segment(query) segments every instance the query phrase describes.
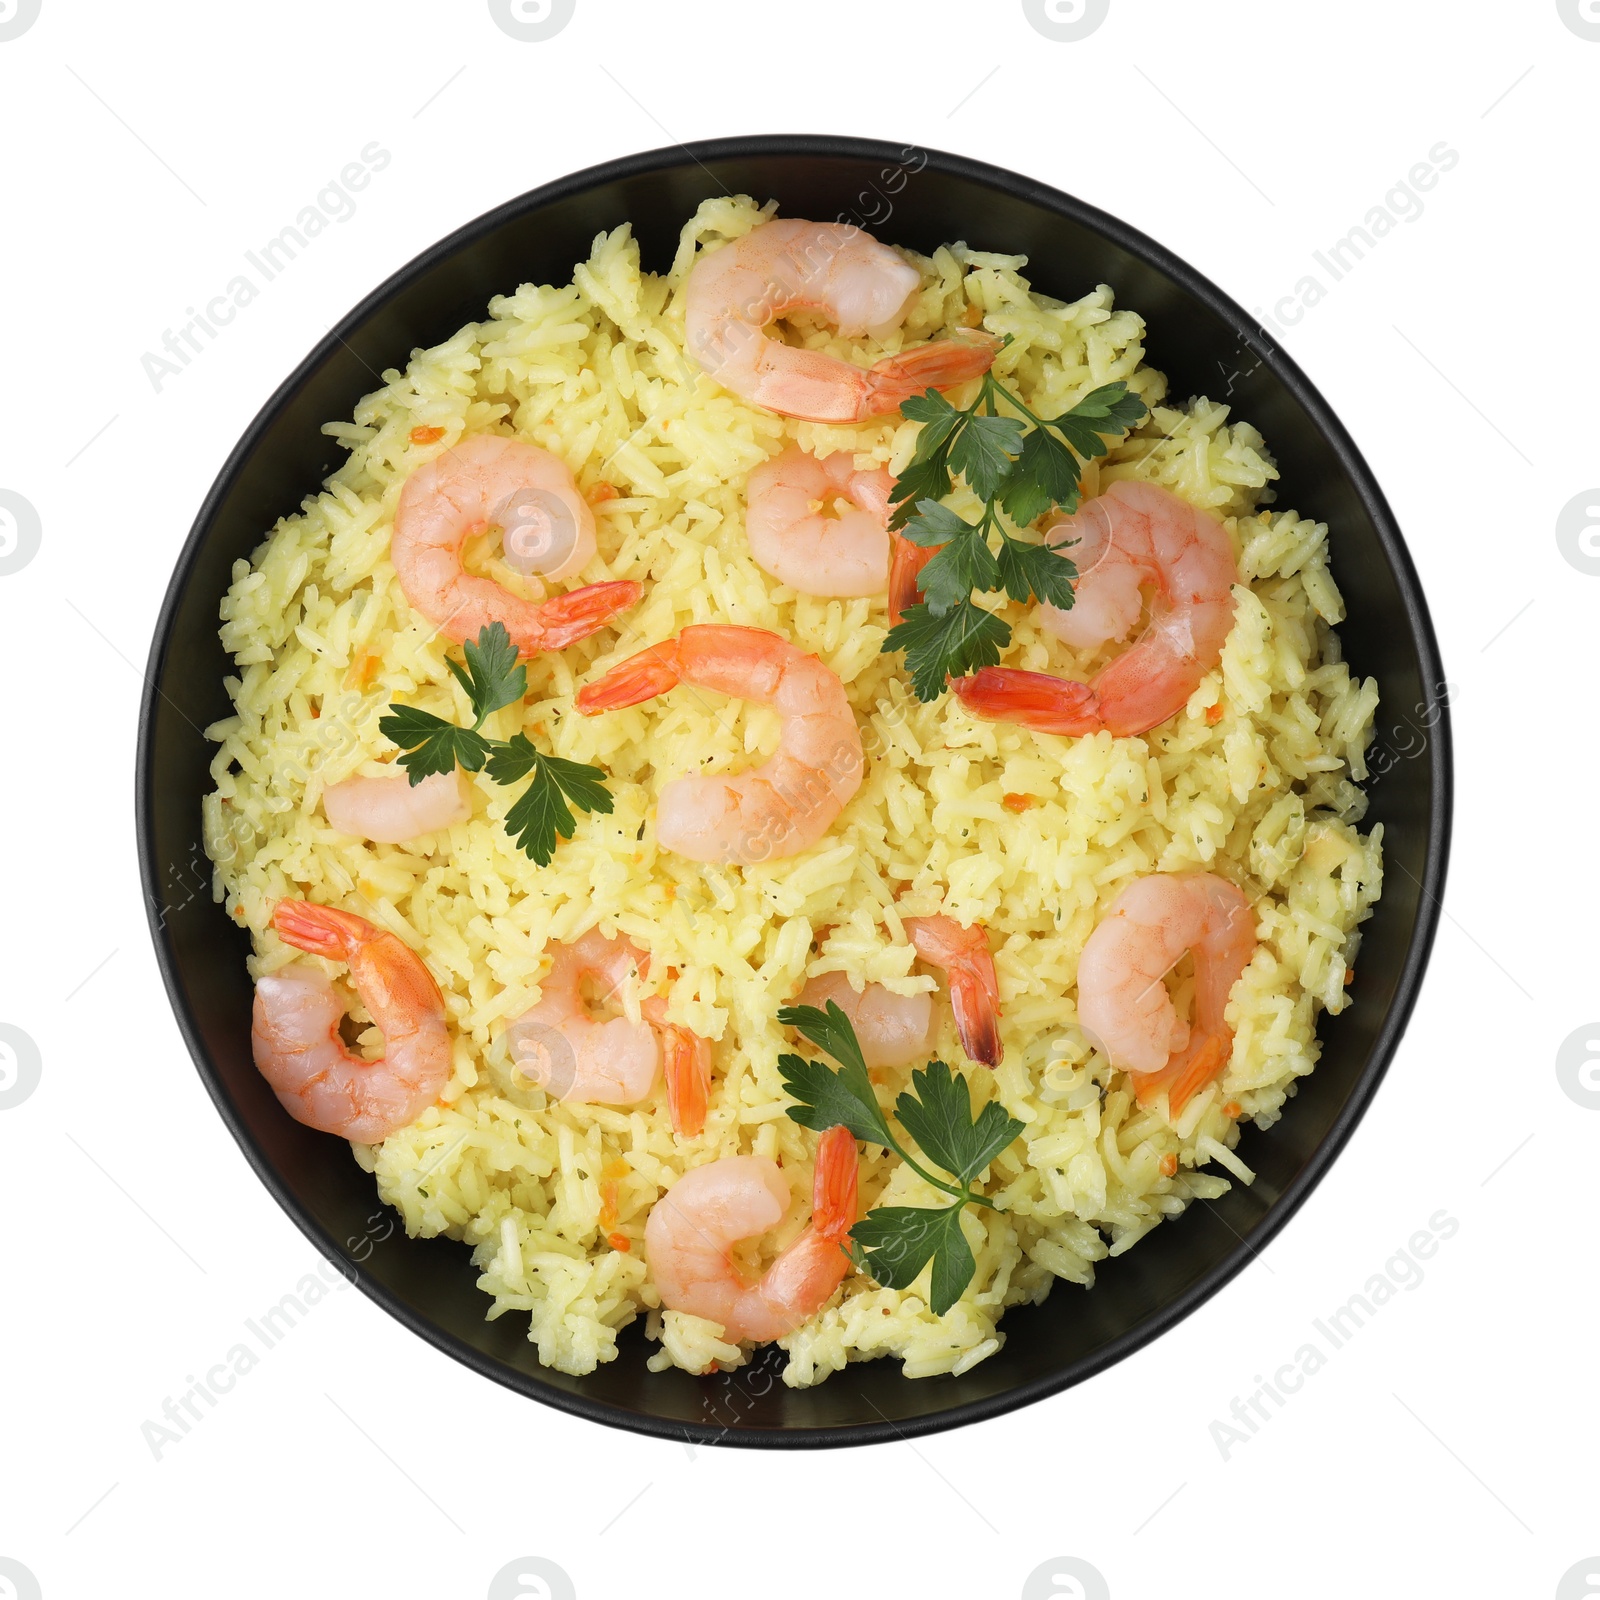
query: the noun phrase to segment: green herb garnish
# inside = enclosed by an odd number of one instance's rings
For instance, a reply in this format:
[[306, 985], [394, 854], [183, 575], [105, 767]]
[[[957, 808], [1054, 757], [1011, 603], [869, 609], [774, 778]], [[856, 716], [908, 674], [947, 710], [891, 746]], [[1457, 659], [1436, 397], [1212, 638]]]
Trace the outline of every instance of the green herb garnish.
[[529, 789], [509, 808], [503, 825], [521, 850], [542, 867], [552, 859], [558, 838], [570, 838], [577, 824], [568, 802], [582, 810], [609, 814], [614, 807], [602, 769], [542, 753], [521, 731], [506, 741], [492, 739], [480, 732], [487, 718], [495, 711], [522, 699], [526, 692], [526, 671], [503, 623], [496, 621], [481, 630], [476, 641], [464, 644], [465, 664], [447, 658], [446, 664], [467, 695], [475, 721], [465, 728], [414, 707], [394, 704], [379, 724], [379, 731], [404, 751], [398, 760], [414, 786], [430, 774], [451, 772], [457, 765], [472, 773], [485, 768], [493, 782], [507, 786], [531, 777]]
[[906, 1289], [932, 1261], [930, 1305], [941, 1316], [958, 1301], [977, 1269], [959, 1222], [967, 1203], [1000, 1209], [970, 1187], [980, 1172], [1025, 1130], [997, 1101], [985, 1104], [974, 1119], [967, 1079], [936, 1059], [913, 1072], [911, 1088], [898, 1096], [893, 1113], [927, 1158], [952, 1176], [941, 1180], [911, 1156], [897, 1138], [874, 1092], [852, 1024], [837, 1004], [829, 1000], [826, 1011], [804, 1006], [782, 1008], [777, 1018], [840, 1063], [838, 1069], [791, 1054], [780, 1055], [779, 1065], [786, 1090], [800, 1103], [787, 1109], [790, 1119], [817, 1132], [844, 1125], [861, 1141], [892, 1149], [931, 1186], [955, 1198], [948, 1208], [876, 1207], [852, 1227], [849, 1253], [856, 1266], [886, 1288]]
[[[948, 679], [997, 663], [1012, 634], [1009, 624], [974, 600], [974, 595], [1002, 592], [1019, 603], [1033, 598], [1067, 610], [1072, 604], [1076, 567], [1060, 548], [1033, 543], [1015, 534], [1056, 506], [1071, 514], [1078, 507], [1083, 463], [1107, 453], [1107, 435], [1119, 437], [1146, 415], [1146, 406], [1119, 381], [1097, 389], [1059, 417], [1041, 419], [989, 372], [974, 403], [961, 410], [932, 388], [903, 402], [900, 414], [922, 424], [913, 457], [893, 485], [891, 527], [916, 545], [938, 551], [917, 576], [924, 602], [908, 608], [884, 641], [883, 652], [904, 651], [915, 694], [924, 702], [939, 697]], [[970, 523], [941, 503], [958, 475], [984, 504], [980, 519]], [[1001, 415], [1001, 403], [1022, 415]]]

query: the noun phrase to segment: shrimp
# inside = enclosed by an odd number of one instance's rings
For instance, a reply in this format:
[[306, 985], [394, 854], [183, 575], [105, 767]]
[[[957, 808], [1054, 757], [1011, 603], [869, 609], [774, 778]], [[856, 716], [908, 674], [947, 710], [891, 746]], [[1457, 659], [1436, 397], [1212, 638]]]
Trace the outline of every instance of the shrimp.
[[[851, 452], [837, 452], [821, 458], [793, 446], [751, 471], [747, 485], [746, 531], [753, 558], [764, 571], [803, 594], [824, 597], [858, 597], [884, 593], [889, 576], [890, 538], [886, 528], [892, 479], [886, 469], [856, 471]], [[834, 515], [828, 506], [841, 496], [853, 502], [853, 508]]]
[[898, 995], [880, 984], [870, 983], [858, 991], [844, 972], [831, 972], [807, 981], [795, 1004], [825, 1009], [830, 1001], [839, 1006], [851, 1023], [868, 1068], [903, 1066], [930, 1055], [937, 1034], [931, 994]]
[[502, 527], [507, 562], [555, 581], [574, 575], [592, 559], [596, 549], [593, 514], [562, 461], [522, 441], [495, 435], [472, 435], [417, 469], [406, 479], [395, 514], [390, 551], [396, 574], [408, 602], [453, 642], [472, 640], [491, 622], [502, 622], [522, 655], [562, 649], [592, 633], [639, 600], [643, 587], [635, 581], [597, 583], [539, 602], [522, 599], [489, 578], [468, 574], [461, 563], [466, 538], [495, 523]]
[[817, 1148], [811, 1221], [756, 1282], [750, 1282], [731, 1260], [730, 1248], [739, 1241], [757, 1236], [779, 1224], [790, 1202], [790, 1185], [776, 1162], [754, 1155], [726, 1157], [689, 1170], [655, 1203], [645, 1225], [645, 1241], [650, 1272], [664, 1307], [718, 1323], [729, 1340], [765, 1342], [791, 1333], [819, 1311], [852, 1268], [844, 1246], [857, 1209], [857, 1159], [854, 1134], [837, 1126], [822, 1135]]
[[555, 945], [550, 970], [541, 983], [541, 999], [517, 1019], [508, 1030], [508, 1043], [521, 1071], [558, 1100], [575, 1103], [634, 1104], [651, 1092], [660, 1064], [660, 1047], [650, 1022], [618, 1016], [598, 1021], [583, 998], [583, 980], [593, 977], [605, 985], [606, 998], [614, 995], [647, 970], [648, 957], [625, 939], [610, 939], [594, 927], [573, 943]]
[[1142, 615], [1141, 584], [1153, 585], [1152, 617], [1145, 632], [1086, 685], [1048, 675], [991, 667], [952, 682], [951, 688], [975, 716], [1014, 721], [1037, 731], [1072, 735], [1107, 730], [1118, 737], [1142, 734], [1181, 711], [1204, 675], [1217, 666], [1234, 618], [1232, 587], [1240, 577], [1227, 531], [1218, 519], [1154, 483], [1119, 481], [1100, 496], [1046, 528], [1047, 541], [1057, 545], [1075, 537], [1070, 553], [1079, 571], [1072, 609], [1040, 607], [1041, 626], [1074, 647], [1088, 649], [1125, 637]]
[[822, 352], [789, 346], [764, 334], [766, 326], [795, 309], [823, 313], [845, 337], [883, 337], [902, 324], [922, 281], [919, 272], [894, 251], [852, 225], [781, 219], [764, 222], [739, 239], [701, 255], [690, 272], [685, 289], [685, 329], [689, 352], [715, 380], [748, 402], [786, 416], [821, 422], [854, 422], [895, 411], [909, 396], [961, 383], [988, 371], [1000, 342], [985, 334], [949, 338], [886, 358], [865, 370]]
[[890, 624], [897, 626], [906, 610], [923, 602], [923, 596], [918, 585], [918, 575], [937, 553], [937, 547], [919, 546], [897, 532], [890, 535], [892, 549], [888, 582], [888, 611]]
[[[1232, 1033], [1223, 1019], [1231, 990], [1253, 956], [1257, 940], [1250, 904], [1238, 887], [1214, 874], [1197, 871], [1178, 874], [1155, 874], [1136, 879], [1118, 895], [1085, 944], [1078, 966], [1078, 1012], [1081, 1025], [1103, 1047], [1113, 1066], [1130, 1072], [1139, 1103], [1148, 1105], [1165, 1090], [1171, 1117], [1177, 1117], [1192, 1096], [1220, 1075], [1231, 1054]], [[1179, 1020], [1163, 980], [1187, 951], [1194, 952], [1194, 1024]]]
[[949, 916], [937, 916], [904, 918], [906, 932], [921, 959], [945, 970], [958, 1034], [968, 1058], [993, 1068], [1000, 1062], [1003, 1048], [999, 1032], [999, 997], [997, 977], [986, 931], [980, 923], [964, 929]]
[[271, 923], [282, 939], [299, 949], [348, 963], [351, 983], [386, 1040], [384, 1056], [371, 1062], [349, 1052], [338, 1033], [344, 1007], [324, 972], [308, 963], [297, 962], [257, 980], [253, 1007], [252, 1046], [256, 1066], [291, 1116], [309, 1127], [364, 1143], [377, 1143], [413, 1122], [438, 1096], [450, 1078], [453, 1055], [442, 996], [424, 962], [396, 936], [351, 913], [303, 901], [279, 900]]
[[839, 678], [819, 660], [768, 631], [733, 625], [701, 624], [685, 627], [678, 636], [629, 658], [578, 692], [576, 707], [585, 716], [635, 704], [684, 683], [773, 706], [782, 718], [779, 749], [769, 760], [733, 776], [683, 775], [664, 784], [658, 801], [657, 836], [662, 847], [697, 861], [750, 864], [793, 855], [814, 845], [860, 787], [865, 763], [859, 729]]
[[323, 810], [332, 829], [378, 843], [401, 843], [467, 820], [472, 812], [465, 775], [457, 768], [448, 773], [433, 773], [414, 785], [404, 774], [379, 777], [353, 776], [322, 791]]
[[648, 1096], [664, 1059], [670, 1116], [676, 1133], [696, 1136], [704, 1127], [710, 1076], [710, 1043], [682, 1025], [666, 1023], [664, 998], [650, 996], [641, 1007], [645, 1020], [633, 1022], [626, 1015], [599, 1021], [585, 1002], [582, 990], [585, 979], [597, 979], [606, 986], [602, 999], [609, 999], [649, 970], [649, 956], [624, 938], [608, 938], [594, 927], [573, 943], [556, 945], [539, 1001], [510, 1025], [507, 1042], [522, 1071], [558, 1100], [569, 1103], [634, 1104]]

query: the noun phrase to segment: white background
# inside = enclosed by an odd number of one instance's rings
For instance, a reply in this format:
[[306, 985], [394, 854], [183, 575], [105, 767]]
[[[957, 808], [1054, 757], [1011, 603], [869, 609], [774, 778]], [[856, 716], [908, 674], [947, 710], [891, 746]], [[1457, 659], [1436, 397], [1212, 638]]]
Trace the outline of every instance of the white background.
[[[4, 1021], [38, 1045], [40, 1087], [0, 1115], [0, 1555], [27, 1568], [43, 1596], [480, 1596], [515, 1557], [556, 1561], [578, 1596], [863, 1593], [1013, 1596], [1052, 1557], [1092, 1562], [1113, 1597], [1600, 1594], [1565, 1572], [1600, 1551], [1594, 1477], [1596, 1274], [1591, 1223], [1600, 1112], [1561, 1090], [1558, 1046], [1594, 1017], [1594, 621], [1600, 581], [1561, 556], [1557, 514], [1600, 477], [1594, 114], [1600, 55], [1547, 1], [1286, 6], [1281, 0], [1111, 0], [1109, 20], [1076, 44], [1041, 38], [1016, 0], [819, 0], [807, 7], [589, 0], [551, 41], [514, 43], [480, 0], [135, 6], [47, 0], [34, 26], [0, 45], [0, 170], [4, 176], [0, 484], [38, 508], [40, 552], [0, 581], [6, 703]], [[353, 1290], [333, 1295], [158, 1461], [140, 1428], [319, 1260], [253, 1177], [200, 1088], [162, 994], [139, 899], [130, 804], [139, 679], [163, 585], [205, 488], [257, 407], [335, 318], [414, 253], [490, 206], [580, 166], [679, 140], [764, 131], [843, 131], [966, 152], [1071, 190], [1156, 236], [1249, 306], [1270, 309], [1441, 140], [1461, 156], [1424, 204], [1283, 337], [1364, 447], [1409, 536], [1454, 686], [1459, 785], [1449, 897], [1428, 983], [1388, 1081], [1344, 1157], [1262, 1261], [1174, 1332], [1093, 1382], [1002, 1420], [909, 1444], [813, 1455], [690, 1450], [598, 1428], [516, 1398], [424, 1346]], [[393, 153], [349, 219], [332, 227], [157, 394], [140, 361], [373, 139]], [[1226, 1460], [1210, 1429], [1442, 1208], [1460, 1227], [1397, 1297]]]

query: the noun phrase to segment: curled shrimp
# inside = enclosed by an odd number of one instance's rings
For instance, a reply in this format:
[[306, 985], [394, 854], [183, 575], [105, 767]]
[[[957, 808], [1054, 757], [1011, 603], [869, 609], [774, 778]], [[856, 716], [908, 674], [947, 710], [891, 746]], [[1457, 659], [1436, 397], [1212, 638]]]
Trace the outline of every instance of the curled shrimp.
[[349, 1052], [339, 1034], [344, 1007], [324, 972], [299, 961], [257, 980], [253, 1006], [252, 1045], [255, 1064], [291, 1116], [309, 1127], [364, 1143], [376, 1143], [409, 1124], [438, 1097], [450, 1077], [453, 1055], [442, 996], [426, 966], [400, 939], [353, 914], [303, 901], [280, 900], [271, 921], [280, 938], [297, 948], [348, 964], [351, 982], [385, 1039], [385, 1055], [371, 1062]]
[[[753, 558], [764, 571], [803, 594], [824, 597], [858, 597], [883, 593], [888, 583], [890, 543], [886, 525], [892, 480], [886, 469], [856, 471], [851, 452], [837, 452], [821, 458], [793, 446], [751, 471], [747, 485], [746, 531]], [[852, 502], [852, 508], [835, 514], [829, 506], [841, 497]]]
[[400, 493], [391, 542], [391, 558], [406, 600], [447, 638], [459, 643], [474, 638], [493, 621], [502, 622], [521, 655], [564, 648], [590, 634], [639, 600], [643, 587], [634, 581], [598, 583], [538, 602], [520, 598], [491, 579], [466, 573], [461, 562], [466, 538], [494, 524], [502, 528], [507, 562], [556, 581], [577, 573], [596, 553], [593, 514], [560, 459], [522, 441], [495, 435], [471, 435], [412, 472]]
[[853, 1028], [867, 1067], [900, 1067], [928, 1056], [937, 1037], [932, 996], [926, 992], [900, 996], [879, 983], [868, 983], [858, 991], [844, 972], [830, 972], [807, 981], [795, 1004], [825, 1010], [830, 1000], [844, 1012]]
[[433, 773], [413, 785], [405, 774], [377, 777], [355, 776], [324, 789], [321, 802], [328, 821], [336, 831], [381, 843], [401, 843], [467, 820], [472, 812], [466, 779], [458, 768], [448, 773]]
[[1180, 712], [1206, 673], [1217, 666], [1234, 617], [1232, 587], [1240, 577], [1227, 531], [1218, 519], [1157, 484], [1121, 481], [1045, 531], [1053, 546], [1076, 539], [1069, 553], [1079, 571], [1071, 609], [1040, 607], [1041, 626], [1072, 646], [1087, 649], [1127, 637], [1143, 613], [1142, 585], [1152, 587], [1151, 619], [1143, 635], [1085, 685], [1045, 674], [990, 667], [951, 683], [951, 688], [975, 716], [1017, 722], [1037, 731], [1073, 735], [1106, 730], [1119, 737], [1141, 734]]
[[853, 225], [778, 218], [759, 225], [741, 238], [701, 255], [691, 270], [685, 289], [685, 328], [688, 351], [714, 379], [746, 401], [786, 416], [821, 422], [853, 422], [895, 411], [905, 399], [928, 389], [948, 387], [981, 375], [991, 364], [1000, 344], [987, 334], [942, 340], [884, 359], [865, 370], [822, 352], [787, 346], [763, 332], [770, 323], [796, 309], [820, 312], [846, 337], [883, 337], [902, 323], [921, 281], [919, 272], [894, 251]]
[[790, 1185], [776, 1162], [753, 1154], [719, 1159], [687, 1171], [654, 1205], [646, 1222], [645, 1243], [650, 1271], [664, 1307], [720, 1324], [729, 1340], [762, 1342], [780, 1338], [802, 1325], [820, 1310], [851, 1269], [844, 1245], [856, 1217], [858, 1167], [854, 1135], [845, 1127], [834, 1127], [822, 1135], [817, 1148], [811, 1221], [756, 1282], [749, 1281], [730, 1258], [732, 1245], [767, 1232], [781, 1221], [790, 1201]]
[[978, 923], [966, 929], [949, 916], [938, 915], [903, 919], [906, 932], [921, 959], [945, 970], [958, 1036], [969, 1058], [992, 1068], [1000, 1062], [1003, 1048], [999, 1031], [999, 997], [997, 977], [986, 930]]
[[[1177, 1117], [1192, 1096], [1222, 1073], [1232, 1050], [1232, 1033], [1223, 1019], [1231, 990], [1254, 954], [1257, 940], [1250, 904], [1237, 886], [1214, 874], [1198, 871], [1178, 874], [1154, 874], [1134, 880], [1117, 897], [1085, 943], [1078, 967], [1078, 1011], [1080, 1024], [1103, 1047], [1113, 1066], [1130, 1072], [1140, 1104], [1148, 1104], [1166, 1091], [1170, 1116]], [[1188, 951], [1194, 956], [1194, 1017], [1191, 1025], [1179, 1020], [1163, 979]]]
[[840, 679], [820, 661], [769, 631], [733, 625], [702, 624], [685, 627], [678, 636], [627, 659], [578, 692], [576, 707], [584, 716], [633, 705], [683, 683], [775, 707], [781, 718], [780, 748], [769, 760], [732, 776], [683, 775], [664, 784], [658, 800], [657, 837], [662, 847], [697, 861], [748, 864], [794, 855], [817, 842], [861, 785], [864, 763], [860, 733]]
[[556, 1099], [569, 1103], [634, 1104], [648, 1096], [665, 1057], [669, 1106], [674, 1130], [689, 1137], [700, 1132], [705, 1124], [711, 1045], [687, 1028], [665, 1022], [665, 1000], [652, 996], [642, 1004], [644, 1019], [636, 1022], [623, 1015], [601, 1019], [584, 999], [583, 985], [590, 980], [602, 988], [601, 1002], [611, 999], [648, 972], [649, 957], [625, 938], [608, 938], [596, 927], [571, 943], [555, 945], [539, 1001], [509, 1026], [506, 1040], [520, 1070]]

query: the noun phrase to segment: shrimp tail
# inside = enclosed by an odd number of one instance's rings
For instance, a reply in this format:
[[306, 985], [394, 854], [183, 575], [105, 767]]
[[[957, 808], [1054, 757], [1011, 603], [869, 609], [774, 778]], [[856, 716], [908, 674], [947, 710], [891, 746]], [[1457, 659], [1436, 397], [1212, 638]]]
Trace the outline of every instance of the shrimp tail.
[[999, 1064], [1003, 1049], [999, 1031], [1000, 998], [996, 971], [986, 932], [980, 923], [965, 929], [948, 917], [906, 918], [905, 929], [920, 958], [945, 970], [958, 1035], [968, 1058], [992, 1068]]
[[992, 1069], [1000, 1063], [1002, 1048], [994, 996], [978, 976], [956, 969], [949, 974], [950, 997], [957, 1030], [963, 1048], [970, 1059]]
[[917, 545], [899, 533], [892, 533], [892, 549], [888, 588], [889, 619], [892, 626], [900, 622], [904, 611], [922, 602], [922, 596], [917, 580], [921, 571], [936, 554], [939, 547], [925, 547]]
[[985, 667], [972, 675], [951, 680], [949, 686], [970, 713], [982, 719], [1015, 722], [1036, 732], [1072, 736], [1095, 733], [1104, 727], [1097, 694], [1085, 684], [1047, 674], [997, 667]]
[[988, 372], [1002, 343], [988, 334], [967, 334], [935, 341], [877, 362], [866, 375], [866, 389], [862, 404], [861, 417], [881, 415], [898, 410], [903, 401], [926, 390], [953, 387]]
[[1141, 1105], [1151, 1104], [1164, 1089], [1168, 1094], [1169, 1115], [1174, 1118], [1179, 1116], [1190, 1099], [1215, 1079], [1226, 1063], [1231, 1051], [1231, 1038], [1215, 1034], [1193, 1038], [1188, 1048], [1162, 1069], [1153, 1073], [1132, 1073], [1136, 1097]]
[[643, 594], [643, 585], [637, 581], [625, 580], [600, 583], [569, 591], [545, 601], [538, 607], [536, 628], [532, 637], [518, 640], [520, 654], [530, 655], [538, 651], [559, 651], [592, 634], [615, 616], [636, 604]]
[[352, 948], [370, 928], [361, 918], [334, 908], [299, 900], [284, 899], [278, 902], [272, 914], [272, 926], [285, 941], [298, 949], [330, 959], [348, 959]]
[[834, 1243], [844, 1244], [857, 1215], [858, 1164], [855, 1135], [846, 1126], [835, 1126], [822, 1134], [818, 1146], [813, 1184], [813, 1206], [812, 1227], [823, 1237]]
[[710, 1043], [687, 1028], [672, 1023], [660, 1026], [669, 1113], [675, 1133], [683, 1137], [695, 1137], [703, 1131], [707, 1114], [710, 1077]]
[[682, 671], [676, 639], [649, 648], [625, 660], [579, 691], [575, 704], [581, 714], [590, 716], [636, 704], [665, 692], [680, 683]]

